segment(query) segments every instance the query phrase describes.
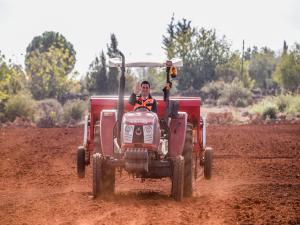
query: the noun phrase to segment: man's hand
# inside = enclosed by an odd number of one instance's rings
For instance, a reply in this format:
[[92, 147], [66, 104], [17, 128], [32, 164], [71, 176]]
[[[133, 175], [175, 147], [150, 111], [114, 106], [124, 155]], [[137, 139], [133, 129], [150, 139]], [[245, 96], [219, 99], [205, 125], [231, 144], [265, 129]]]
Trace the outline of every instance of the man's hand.
[[140, 93], [141, 89], [141, 85], [140, 82], [137, 82], [133, 90], [134, 94], [136, 94], [136, 95]]
[[167, 84], [166, 82], [164, 89], [170, 90], [172, 87], [172, 82], [168, 82]]

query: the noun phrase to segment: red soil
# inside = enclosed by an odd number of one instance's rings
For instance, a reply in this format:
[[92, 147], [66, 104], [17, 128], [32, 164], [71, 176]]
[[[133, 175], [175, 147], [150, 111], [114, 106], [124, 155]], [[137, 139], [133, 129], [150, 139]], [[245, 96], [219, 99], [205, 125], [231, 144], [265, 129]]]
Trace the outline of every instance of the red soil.
[[194, 184], [194, 196], [179, 203], [170, 198], [170, 179], [142, 181], [138, 179], [129, 178], [124, 172], [121, 178], [117, 177], [115, 197], [91, 198], [91, 166], [87, 167], [87, 176], [83, 179], [77, 178], [76, 169], [76, 147], [82, 143], [82, 128], [63, 129], [11, 128], [0, 129], [0, 225], [27, 224], [138, 224], [290, 224], [300, 224], [300, 124], [296, 125], [256, 125], [234, 126], [213, 126], [208, 129], [208, 144], [214, 148], [214, 157], [213, 176], [211, 180], [198, 179]]

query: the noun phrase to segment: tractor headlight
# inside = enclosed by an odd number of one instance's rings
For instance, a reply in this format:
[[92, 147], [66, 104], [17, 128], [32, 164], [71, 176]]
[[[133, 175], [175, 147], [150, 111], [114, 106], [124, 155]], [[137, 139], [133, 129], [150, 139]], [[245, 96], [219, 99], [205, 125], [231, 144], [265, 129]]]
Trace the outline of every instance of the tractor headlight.
[[153, 142], [153, 125], [144, 125], [143, 127], [144, 139], [144, 143], [152, 144]]
[[124, 124], [123, 127], [123, 139], [124, 143], [132, 143], [134, 129], [134, 125], [128, 125]]

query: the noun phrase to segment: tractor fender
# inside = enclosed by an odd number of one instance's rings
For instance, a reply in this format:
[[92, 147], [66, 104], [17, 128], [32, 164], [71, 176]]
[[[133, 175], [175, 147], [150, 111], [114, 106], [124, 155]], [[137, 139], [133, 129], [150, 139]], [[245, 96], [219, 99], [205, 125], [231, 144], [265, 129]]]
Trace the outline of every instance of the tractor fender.
[[186, 112], [179, 112], [177, 117], [176, 118], [172, 118], [170, 124], [169, 136], [168, 145], [168, 150], [170, 157], [174, 157], [182, 154], [185, 141], [187, 122], [187, 117], [188, 117]]
[[116, 110], [102, 110], [100, 114], [100, 135], [101, 149], [101, 153], [105, 156], [113, 156], [113, 130], [117, 120], [117, 114]]

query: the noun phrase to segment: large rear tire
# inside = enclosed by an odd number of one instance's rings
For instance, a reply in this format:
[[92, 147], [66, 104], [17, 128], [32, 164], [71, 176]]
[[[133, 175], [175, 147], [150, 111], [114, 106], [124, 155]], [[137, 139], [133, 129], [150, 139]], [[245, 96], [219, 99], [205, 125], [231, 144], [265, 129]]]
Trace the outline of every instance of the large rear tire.
[[103, 177], [102, 162], [101, 156], [99, 153], [95, 153], [93, 156], [93, 197], [95, 198], [101, 194], [103, 189], [102, 178]]
[[77, 154], [77, 173], [79, 178], [84, 178], [85, 176], [85, 150], [83, 146], [79, 146], [81, 147], [78, 147]]
[[212, 167], [213, 155], [213, 151], [211, 147], [207, 147], [204, 152], [204, 175], [205, 179], [210, 179], [212, 175]]
[[184, 158], [181, 156], [179, 156], [172, 160], [173, 171], [172, 180], [172, 197], [177, 201], [182, 201], [183, 197], [184, 176]]
[[193, 140], [192, 131], [193, 125], [189, 123], [187, 125], [185, 141], [183, 153], [184, 161], [184, 191], [183, 193], [184, 197], [191, 197], [193, 193]]
[[97, 157], [96, 161], [99, 165], [95, 166], [98, 167], [93, 169], [94, 174], [100, 174], [99, 177], [93, 177], [93, 184], [96, 183], [93, 186], [93, 193], [95, 193], [94, 197], [95, 197], [101, 194], [113, 194], [115, 189], [115, 168], [109, 165], [104, 158], [100, 156], [103, 155], [101, 147], [100, 132], [100, 125], [98, 121], [95, 125], [94, 138], [94, 150], [95, 154], [93, 155], [99, 155], [99, 159]]

